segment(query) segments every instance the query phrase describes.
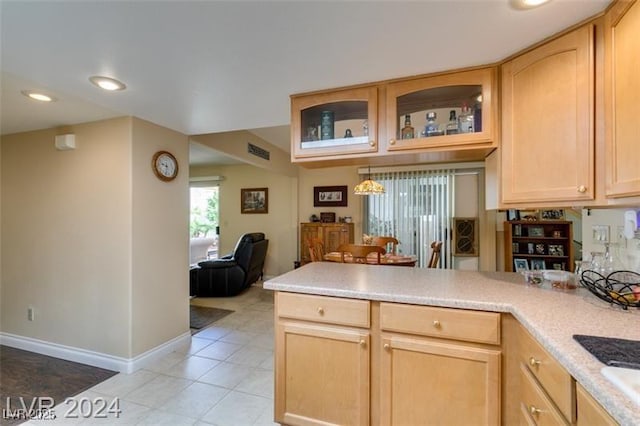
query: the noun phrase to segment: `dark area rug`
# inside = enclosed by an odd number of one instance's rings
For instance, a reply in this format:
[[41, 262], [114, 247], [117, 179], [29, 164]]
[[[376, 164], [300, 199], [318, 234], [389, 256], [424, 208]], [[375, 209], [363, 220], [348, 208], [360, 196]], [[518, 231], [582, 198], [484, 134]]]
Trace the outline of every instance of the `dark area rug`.
[[[29, 406], [35, 398], [51, 398], [55, 401], [55, 405], [61, 403], [68, 397], [74, 396], [115, 375], [117, 372], [48, 356], [6, 346], [0, 346], [0, 412], [7, 414], [7, 401], [11, 407], [11, 411], [21, 407], [20, 398]], [[12, 420], [0, 415], [0, 425], [12, 425], [22, 423], [26, 420]], [[55, 413], [60, 416], [64, 413]]]
[[205, 307], [190, 305], [190, 328], [198, 330], [203, 328], [216, 321], [234, 312], [233, 310], [229, 310], [218, 308]]

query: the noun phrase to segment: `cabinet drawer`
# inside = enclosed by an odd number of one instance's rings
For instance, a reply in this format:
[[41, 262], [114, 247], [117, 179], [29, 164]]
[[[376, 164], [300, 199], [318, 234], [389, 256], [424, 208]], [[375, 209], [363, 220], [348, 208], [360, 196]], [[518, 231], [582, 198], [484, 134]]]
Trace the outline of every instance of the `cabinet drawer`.
[[530, 424], [534, 424], [538, 426], [553, 425], [562, 425], [564, 426], [569, 424], [540, 387], [532, 375], [530, 371], [525, 365], [521, 364], [520, 367], [521, 371], [522, 389], [520, 404], [521, 415], [526, 421], [520, 423]]
[[494, 344], [500, 344], [500, 314], [496, 313], [464, 310], [447, 308], [440, 308], [412, 305], [380, 303], [380, 323], [383, 330], [475, 342]]
[[575, 400], [575, 384], [574, 380], [564, 368], [536, 341], [524, 329], [520, 339], [519, 358], [521, 364], [526, 365], [528, 369], [536, 378], [569, 422], [574, 423], [576, 419]]
[[368, 328], [370, 325], [370, 302], [363, 300], [348, 299], [329, 297], [298, 294], [277, 292], [277, 313], [278, 317], [290, 318], [325, 323]]

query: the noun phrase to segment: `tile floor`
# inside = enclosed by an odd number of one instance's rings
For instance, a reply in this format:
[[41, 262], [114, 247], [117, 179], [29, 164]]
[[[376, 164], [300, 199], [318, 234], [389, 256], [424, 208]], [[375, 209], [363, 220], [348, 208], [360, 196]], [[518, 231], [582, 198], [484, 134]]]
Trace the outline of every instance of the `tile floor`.
[[31, 421], [27, 424], [50, 425], [67, 424], [196, 425], [242, 426], [247, 425], [273, 425], [273, 294], [258, 283], [239, 296], [231, 298], [200, 298], [192, 300], [192, 304], [230, 309], [235, 311], [193, 336], [191, 344], [162, 358], [152, 365], [129, 375], [118, 374], [75, 397], [77, 402], [84, 397], [94, 400], [100, 398], [108, 403], [118, 396], [122, 412], [119, 417], [70, 419], [62, 416], [69, 407], [56, 407], [57, 420]]

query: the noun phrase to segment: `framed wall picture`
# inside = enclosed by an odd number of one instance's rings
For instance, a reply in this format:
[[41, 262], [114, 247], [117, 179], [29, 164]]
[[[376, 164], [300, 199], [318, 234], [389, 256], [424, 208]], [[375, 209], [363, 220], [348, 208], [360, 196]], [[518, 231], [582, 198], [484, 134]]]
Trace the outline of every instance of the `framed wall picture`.
[[563, 209], [557, 209], [553, 210], [540, 210], [539, 215], [539, 219], [542, 220], [564, 220], [565, 217]]
[[268, 188], [241, 188], [241, 214], [264, 214], [268, 213]]
[[347, 207], [348, 203], [347, 196], [347, 186], [323, 186], [321, 187], [314, 187], [314, 207]]
[[529, 270], [529, 265], [527, 259], [515, 258], [514, 261], [514, 266], [515, 272], [523, 272], [521, 271]]

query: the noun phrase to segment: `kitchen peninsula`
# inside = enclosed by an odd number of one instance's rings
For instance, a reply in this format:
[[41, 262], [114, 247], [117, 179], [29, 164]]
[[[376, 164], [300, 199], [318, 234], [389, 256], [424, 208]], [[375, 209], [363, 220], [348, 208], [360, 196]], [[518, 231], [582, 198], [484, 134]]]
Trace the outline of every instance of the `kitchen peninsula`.
[[[418, 411], [413, 419], [433, 415], [429, 407], [448, 402], [451, 409], [441, 409], [434, 415], [451, 416], [476, 424], [513, 424], [527, 416], [537, 419], [541, 416], [556, 415], [560, 424], [581, 423], [581, 407], [585, 407], [582, 387], [616, 422], [623, 425], [640, 425], [639, 403], [620, 391], [600, 374], [603, 365], [572, 338], [574, 334], [593, 335], [640, 341], [640, 311], [609, 306], [586, 290], [558, 291], [545, 284], [541, 287], [526, 286], [520, 274], [358, 265], [316, 262], [265, 282], [263, 288], [276, 290], [276, 421], [295, 424], [322, 420], [332, 423], [389, 424], [413, 418], [407, 412]], [[530, 395], [541, 395], [541, 402], [549, 402], [549, 409], [519, 400]], [[323, 406], [322, 394], [340, 393], [338, 407], [335, 399]], [[537, 355], [520, 360], [519, 354], [530, 350]], [[305, 392], [309, 389], [321, 396], [310, 401]], [[434, 377], [434, 385], [425, 387], [423, 379]], [[418, 394], [419, 405], [411, 403], [412, 394]], [[545, 376], [544, 369], [555, 369], [549, 377]], [[340, 362], [326, 364], [327, 356]], [[435, 368], [415, 367], [426, 363]], [[462, 403], [468, 399], [471, 411]], [[454, 389], [448, 381], [457, 380]], [[468, 417], [474, 412], [483, 417]]]

